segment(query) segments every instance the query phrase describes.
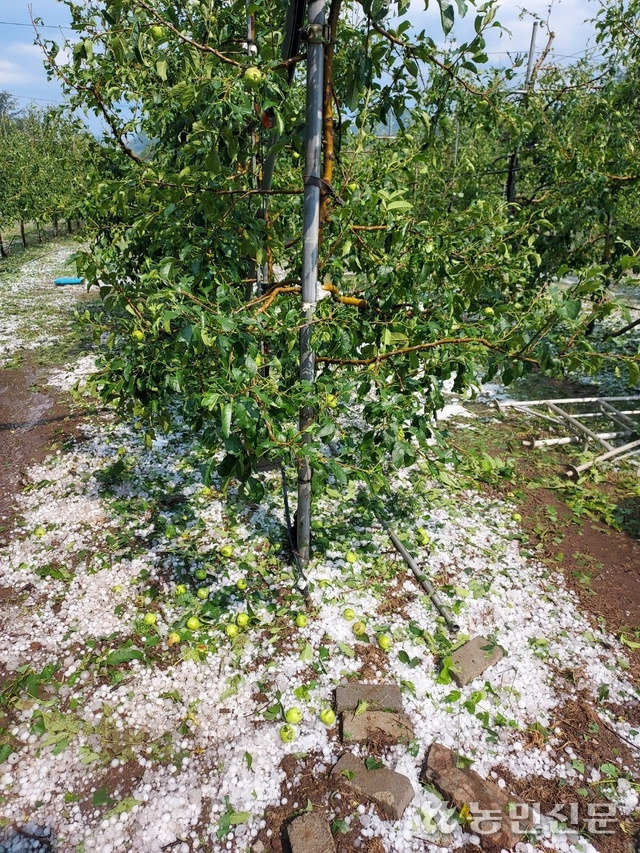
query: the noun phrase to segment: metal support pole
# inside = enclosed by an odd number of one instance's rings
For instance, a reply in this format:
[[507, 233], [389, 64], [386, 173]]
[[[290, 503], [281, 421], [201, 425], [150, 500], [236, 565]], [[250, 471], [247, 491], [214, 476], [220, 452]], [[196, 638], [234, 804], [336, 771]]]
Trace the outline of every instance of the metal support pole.
[[[312, 323], [317, 301], [318, 254], [319, 248], [320, 197], [324, 47], [322, 38], [309, 36], [307, 51], [306, 122], [303, 249], [302, 270], [302, 301], [303, 325], [300, 331], [300, 380], [314, 383], [315, 365], [311, 339]], [[298, 464], [297, 551], [303, 564], [307, 564], [310, 556], [311, 486], [312, 469], [306, 456], [300, 456]], [[308, 8], [308, 33], [323, 33], [325, 21], [325, 0], [310, 0]], [[300, 430], [306, 430], [313, 417], [313, 408], [306, 406], [300, 410], [299, 423]]]

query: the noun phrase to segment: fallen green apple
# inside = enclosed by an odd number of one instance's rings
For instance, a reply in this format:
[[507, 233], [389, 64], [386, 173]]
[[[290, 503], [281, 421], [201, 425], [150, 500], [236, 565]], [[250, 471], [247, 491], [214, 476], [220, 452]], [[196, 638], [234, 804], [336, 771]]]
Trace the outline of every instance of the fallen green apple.
[[351, 608], [345, 608], [343, 612], [343, 616], [346, 620], [351, 621], [355, 618], [355, 611]]
[[228, 623], [225, 628], [225, 633], [228, 638], [232, 639], [238, 636], [239, 631], [238, 626], [232, 623]]
[[197, 590], [196, 594], [199, 600], [205, 600], [209, 597], [209, 592], [208, 588], [202, 587]]
[[335, 722], [336, 716], [334, 712], [331, 708], [324, 708], [320, 713], [319, 717], [322, 723], [330, 727]]
[[198, 580], [205, 580], [207, 577], [207, 571], [204, 569], [198, 569], [195, 573], [195, 578]]
[[198, 617], [192, 616], [187, 620], [186, 625], [188, 629], [193, 631], [198, 630], [201, 626], [201, 622]]
[[146, 613], [143, 618], [145, 624], [150, 626], [155, 625], [157, 621], [157, 617], [155, 613]]
[[175, 590], [175, 594], [178, 595], [183, 595], [187, 593], [187, 588], [184, 584], [180, 584], [176, 586]]
[[240, 627], [244, 628], [249, 624], [250, 618], [247, 613], [242, 612], [237, 614], [236, 619], [236, 624]]
[[366, 631], [366, 627], [364, 623], [360, 621], [356, 621], [353, 626], [353, 633], [357, 636], [363, 635]]
[[517, 523], [521, 522], [522, 518], [521, 514], [516, 512], [512, 516], [512, 520]]
[[296, 735], [295, 729], [290, 725], [286, 724], [281, 727], [279, 733], [280, 739], [285, 743], [291, 742], [295, 739]]
[[380, 634], [377, 639], [378, 645], [382, 650], [387, 651], [391, 648], [392, 644], [392, 640], [390, 636], [385, 634]]
[[225, 545], [221, 547], [220, 552], [221, 556], [228, 558], [232, 556], [233, 554], [233, 546], [229, 545]]
[[346, 561], [351, 564], [355, 563], [358, 559], [358, 557], [356, 553], [350, 550], [346, 553], [345, 557]]
[[297, 707], [292, 707], [286, 712], [285, 717], [286, 722], [290, 724], [295, 724], [299, 723], [302, 719], [302, 714], [301, 710]]
[[236, 581], [236, 588], [241, 591], [245, 591], [248, 587], [248, 583], [246, 579], [245, 578], [241, 578]]
[[296, 616], [295, 624], [298, 628], [302, 628], [306, 627], [308, 623], [308, 619], [306, 615], [301, 613]]
[[167, 642], [169, 646], [179, 643], [181, 640], [180, 634], [177, 632], [170, 632], [167, 638]]

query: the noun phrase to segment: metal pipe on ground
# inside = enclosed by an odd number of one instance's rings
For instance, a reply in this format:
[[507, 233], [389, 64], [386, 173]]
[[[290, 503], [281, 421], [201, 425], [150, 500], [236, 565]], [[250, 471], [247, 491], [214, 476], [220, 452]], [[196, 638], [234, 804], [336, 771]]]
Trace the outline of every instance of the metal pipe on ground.
[[567, 421], [569, 423], [576, 429], [602, 445], [608, 451], [615, 449], [607, 441], [598, 437], [599, 436], [574, 417], [565, 412], [554, 403], [550, 401], [546, 401], [545, 405], [549, 408], [556, 414]]
[[[628, 396], [597, 397], [575, 398], [570, 398], [556, 399], [552, 401], [556, 404], [598, 403], [601, 401], [610, 402], [615, 402], [634, 401], [640, 404], [640, 396], [636, 395]], [[530, 400], [526, 401], [508, 400], [500, 401], [496, 400], [492, 403], [499, 411], [508, 407], [518, 407], [538, 405], [545, 405], [550, 401], [546, 400]]]
[[570, 465], [566, 467], [564, 474], [568, 479], [577, 480], [581, 473], [600, 463], [622, 455], [634, 453], [636, 449], [640, 449], [640, 438], [619, 447], [613, 448], [609, 451], [581, 465], [577, 466]]
[[436, 609], [445, 621], [448, 627], [455, 632], [459, 631], [459, 625], [452, 616], [448, 608], [442, 601], [437, 591], [431, 582], [421, 570], [411, 555], [396, 535], [383, 520], [379, 519], [389, 535], [393, 544], [413, 573], [416, 578], [423, 588]]
[[[585, 440], [582, 437], [573, 435], [571, 436], [543, 439], [538, 439], [531, 437], [522, 440], [522, 446], [532, 449], [561, 445], [574, 444], [578, 444]], [[597, 438], [607, 440], [629, 435], [631, 431], [617, 432], [599, 433]]]

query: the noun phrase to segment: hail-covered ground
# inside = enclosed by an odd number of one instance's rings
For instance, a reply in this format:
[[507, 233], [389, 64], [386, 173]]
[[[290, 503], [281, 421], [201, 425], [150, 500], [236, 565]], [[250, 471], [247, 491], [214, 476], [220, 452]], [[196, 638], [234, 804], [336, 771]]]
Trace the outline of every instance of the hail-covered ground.
[[[570, 746], [565, 749], [552, 724], [555, 709], [578, 697], [624, 704], [635, 694], [626, 671], [624, 647], [583, 618], [561, 575], [540, 564], [528, 550], [513, 506], [434, 483], [416, 466], [396, 474], [392, 524], [455, 612], [461, 631], [452, 635], [392, 547], [362, 491], [330, 489], [317, 505], [314, 525], [316, 552], [307, 572], [308, 599], [304, 598], [283, 552], [284, 512], [280, 474], [264, 474], [265, 498], [252, 504], [203, 480], [209, 459], [197, 436], [179, 425], [148, 448], [136, 426], [105, 415], [82, 427], [82, 439], [30, 469], [12, 542], [0, 553], [3, 623], [0, 651], [6, 732], [0, 754], [1, 850], [118, 851], [251, 851], [259, 834], [268, 840], [267, 807], [290, 804], [292, 814], [307, 804], [296, 800], [297, 778], [286, 775], [286, 756], [312, 756], [312, 772], [322, 775], [343, 753], [337, 723], [323, 724], [319, 714], [332, 706], [335, 687], [356, 675], [368, 660], [367, 680], [399, 684], [416, 740], [383, 750], [384, 764], [408, 776], [417, 794], [400, 821], [382, 820], [368, 803], [354, 809], [347, 821], [363, 851], [369, 839], [380, 838], [385, 851], [449, 851], [478, 839], [451, 816], [436, 793], [422, 786], [418, 778], [427, 747], [435, 740], [462, 753], [480, 774], [505, 786], [497, 767], [517, 777], [579, 780], [625, 817], [638, 808], [638, 795], [627, 767], [608, 780], [606, 769], [587, 772]], [[452, 649], [479, 633], [504, 648], [505, 658], [465, 688], [455, 688], [447, 662]], [[607, 853], [607, 847], [573, 839], [549, 819], [536, 843], [522, 842], [522, 853], [547, 848], [564, 853]], [[91, 366], [86, 360], [51, 375], [57, 388], [68, 387]], [[293, 707], [302, 711], [293, 741], [281, 740], [285, 713]], [[603, 710], [603, 718], [627, 740], [640, 746], [640, 734]], [[577, 674], [573, 685], [556, 674], [569, 667]], [[535, 730], [549, 733], [534, 746], [529, 735]], [[381, 636], [391, 638], [388, 652], [379, 648]], [[365, 624], [365, 635], [354, 634], [356, 620]], [[350, 749], [366, 757], [364, 745]]]
[[77, 246], [68, 240], [49, 244], [30, 251], [30, 259], [14, 273], [15, 263], [11, 258], [12, 271], [9, 275], [0, 269], [0, 305], [2, 320], [0, 327], [0, 367], [5, 366], [13, 355], [20, 350], [32, 350], [50, 345], [53, 335], [60, 337], [68, 333], [73, 324], [80, 288], [72, 286], [58, 286], [53, 283], [58, 276], [69, 275], [69, 261]]

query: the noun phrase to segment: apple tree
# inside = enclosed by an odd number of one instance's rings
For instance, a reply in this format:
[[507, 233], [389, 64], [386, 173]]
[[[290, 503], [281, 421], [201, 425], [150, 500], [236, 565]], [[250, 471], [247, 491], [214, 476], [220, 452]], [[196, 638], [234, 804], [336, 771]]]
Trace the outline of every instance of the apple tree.
[[[263, 488], [255, 470], [261, 457], [276, 458], [291, 466], [308, 459], [317, 484], [362, 480], [375, 490], [385, 488], [389, 466], [403, 466], [420, 457], [437, 472], [431, 440], [446, 378], [460, 391], [489, 371], [509, 381], [535, 368], [561, 370], [552, 335], [561, 323], [576, 366], [592, 358], [578, 331], [580, 289], [550, 290], [539, 244], [549, 226], [544, 205], [531, 205], [516, 216], [501, 194], [473, 190], [474, 147], [456, 144], [488, 134], [501, 139], [523, 131], [522, 119], [506, 95], [502, 76], [480, 70], [487, 61], [484, 32], [496, 25], [493, 2], [473, 8], [474, 36], [441, 52], [430, 34], [412, 32], [408, 3], [330, 1], [325, 46], [323, 153], [319, 269], [321, 297], [313, 322], [316, 382], [299, 379], [297, 336], [303, 320], [300, 297], [304, 114], [304, 38], [292, 57], [283, 6], [270, 0], [210, 3], [203, 0], [66, 0], [75, 34], [66, 47], [72, 59], [60, 62], [61, 45], [44, 41], [49, 71], [60, 78], [71, 106], [100, 115], [114, 152], [111, 174], [96, 187], [91, 201], [92, 244], [81, 263], [83, 275], [100, 282], [109, 339], [95, 386], [146, 429], [149, 441], [177, 415], [201, 433], [212, 449], [212, 465], [224, 482], [239, 481], [248, 496], [259, 497]], [[439, 0], [442, 28], [449, 33], [455, 13], [467, 11], [467, 2]], [[314, 414], [301, 430], [297, 414], [305, 406]]]

